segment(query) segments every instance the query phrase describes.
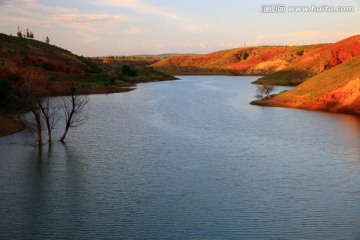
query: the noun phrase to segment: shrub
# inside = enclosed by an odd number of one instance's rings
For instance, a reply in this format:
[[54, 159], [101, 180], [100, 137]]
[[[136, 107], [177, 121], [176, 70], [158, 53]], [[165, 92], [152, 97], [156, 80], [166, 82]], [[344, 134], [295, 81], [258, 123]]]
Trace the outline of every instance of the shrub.
[[299, 52], [298, 50], [296, 54], [299, 56], [302, 56], [304, 54], [304, 50], [300, 50]]
[[128, 65], [123, 65], [121, 69], [122, 73], [131, 77], [136, 76], [137, 74], [136, 70], [132, 67]]
[[258, 99], [268, 99], [270, 98], [270, 94], [275, 90], [275, 87], [271, 85], [260, 85], [258, 86], [257, 87], [257, 95], [255, 97]]
[[11, 80], [9, 79], [0, 79], [0, 106], [11, 106], [15, 107], [19, 106], [20, 103], [21, 105], [21, 100], [15, 95], [12, 93], [10, 83]]
[[44, 62], [43, 64], [42, 62], [42, 68], [49, 71], [53, 71], [54, 70], [52, 64], [48, 62]]

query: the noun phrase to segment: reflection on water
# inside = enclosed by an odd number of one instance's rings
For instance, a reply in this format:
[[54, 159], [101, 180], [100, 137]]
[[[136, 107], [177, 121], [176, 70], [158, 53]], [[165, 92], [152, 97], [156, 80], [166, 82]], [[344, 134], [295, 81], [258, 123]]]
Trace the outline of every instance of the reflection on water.
[[46, 239], [57, 238], [80, 239], [193, 239], [251, 239], [255, 238], [306, 239], [358, 239], [360, 235], [360, 119], [353, 116], [277, 108], [267, 108], [248, 105], [255, 95], [256, 87], [250, 84], [254, 77], [188, 76], [182, 81], [141, 84], [136, 91], [120, 94], [90, 96], [91, 109], [89, 122], [80, 128], [70, 132], [67, 144], [54, 143], [51, 147], [35, 148], [27, 144], [32, 140], [26, 131], [0, 140], [0, 239]]

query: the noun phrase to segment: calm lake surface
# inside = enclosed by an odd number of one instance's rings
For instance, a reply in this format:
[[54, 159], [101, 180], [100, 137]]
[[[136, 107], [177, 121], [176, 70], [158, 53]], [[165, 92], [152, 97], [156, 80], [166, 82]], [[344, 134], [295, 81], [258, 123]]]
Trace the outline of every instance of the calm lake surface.
[[66, 146], [56, 142], [51, 148], [45, 146], [41, 149], [30, 146], [32, 140], [27, 131], [0, 139], [0, 239], [243, 239], [360, 239], [360, 119], [354, 116], [277, 108], [267, 108], [249, 105], [256, 92], [256, 87], [250, 84], [256, 77], [199, 76], [182, 76], [180, 81], [139, 84], [137, 90], [128, 93], [90, 96], [89, 122], [69, 133]]

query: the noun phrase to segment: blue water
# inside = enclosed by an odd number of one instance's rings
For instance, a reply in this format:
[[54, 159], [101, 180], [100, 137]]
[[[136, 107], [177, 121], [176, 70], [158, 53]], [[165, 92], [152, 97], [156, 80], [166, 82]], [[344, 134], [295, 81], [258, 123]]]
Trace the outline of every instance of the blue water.
[[[136, 90], [128, 93], [90, 96], [89, 120], [86, 124], [69, 132], [66, 145], [56, 143], [50, 148], [46, 145], [41, 149], [31, 146], [31, 137], [27, 131], [0, 139], [0, 239], [360, 239], [360, 119], [355, 116], [278, 108], [267, 108], [249, 105], [256, 92], [256, 86], [250, 84], [256, 77], [199, 76], [182, 76], [180, 81], [139, 84]], [[55, 135], [60, 135], [61, 129], [56, 129]], [[285, 89], [278, 86], [277, 92]]]

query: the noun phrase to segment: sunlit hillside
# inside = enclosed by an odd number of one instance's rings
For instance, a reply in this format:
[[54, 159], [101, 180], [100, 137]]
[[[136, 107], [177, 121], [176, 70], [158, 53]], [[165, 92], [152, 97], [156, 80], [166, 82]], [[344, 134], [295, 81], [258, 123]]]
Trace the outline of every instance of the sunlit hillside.
[[296, 85], [302, 82], [308, 78], [315, 76], [315, 75], [328, 70], [334, 67], [355, 57], [360, 55], [360, 35], [356, 35], [335, 43], [316, 49], [305, 54], [301, 57], [292, 63], [287, 67], [279, 71], [264, 77], [256, 81], [256, 83], [261, 84], [290, 85]]
[[276, 96], [269, 100], [263, 101], [256, 101], [252, 103], [256, 104], [270, 106], [277, 106], [328, 111], [348, 113], [360, 115], [360, 56], [336, 66], [329, 70], [315, 76], [307, 80], [292, 90], [284, 92]]

